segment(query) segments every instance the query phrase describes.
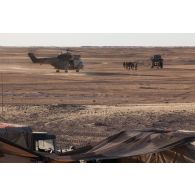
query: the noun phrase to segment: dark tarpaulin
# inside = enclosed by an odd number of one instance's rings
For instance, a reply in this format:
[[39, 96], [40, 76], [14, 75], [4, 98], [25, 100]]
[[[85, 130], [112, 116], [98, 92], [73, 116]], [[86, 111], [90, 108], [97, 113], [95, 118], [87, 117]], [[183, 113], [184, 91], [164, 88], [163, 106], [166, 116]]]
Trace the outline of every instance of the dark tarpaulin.
[[[11, 155], [13, 157], [11, 162], [15, 163], [17, 158], [18, 157], [25, 158], [31, 160], [31, 162], [37, 162], [35, 161], [43, 162], [47, 162], [48, 160], [45, 156], [29, 149], [21, 146], [1, 137], [0, 138], [0, 163], [3, 159], [3, 162], [6, 162], [7, 154], [8, 155]], [[4, 160], [3, 158], [5, 158], [5, 160]], [[11, 161], [7, 161], [8, 162], [10, 162]]]
[[25, 148], [31, 148], [32, 146], [32, 130], [31, 128], [27, 126], [15, 125], [16, 124], [1, 123], [0, 126], [0, 137], [4, 138], [16, 144]]
[[168, 162], [195, 162], [195, 145], [191, 144], [195, 139], [195, 131], [187, 131], [181, 130], [169, 131], [153, 129], [148, 130], [123, 131], [105, 139], [97, 144], [92, 146], [92, 145], [78, 150], [66, 153], [63, 155], [40, 153], [36, 152], [12, 142], [3, 138], [0, 138], [0, 158], [5, 154], [20, 156], [31, 159], [35, 161], [44, 162], [78, 162], [82, 160], [87, 161], [110, 160], [117, 159], [130, 158], [131, 160], [134, 158], [140, 162], [167, 162], [167, 159], [172, 159]]
[[[93, 160], [99, 160], [116, 159], [128, 157], [139, 156], [150, 154], [158, 153], [171, 150], [176, 149], [191, 143], [193, 141], [195, 141], [195, 131], [189, 131], [179, 130], [169, 131], [163, 130], [151, 129], [149, 130], [123, 131], [108, 138], [102, 141], [98, 144], [92, 147], [86, 151], [81, 153], [76, 151], [70, 153], [63, 156], [56, 156], [55, 159], [58, 162], [69, 161], [74, 160], [72, 161], [84, 160], [88, 161]], [[185, 150], [185, 152], [191, 152], [195, 153], [195, 147], [191, 150]], [[195, 155], [190, 153], [190, 158], [195, 161]]]

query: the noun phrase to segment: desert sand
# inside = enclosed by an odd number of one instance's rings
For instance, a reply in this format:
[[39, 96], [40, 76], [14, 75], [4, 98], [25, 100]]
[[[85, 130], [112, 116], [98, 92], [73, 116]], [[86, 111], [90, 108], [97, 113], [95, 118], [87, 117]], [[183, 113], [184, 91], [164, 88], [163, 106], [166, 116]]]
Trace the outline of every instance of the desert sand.
[[[3, 80], [3, 94], [4, 104], [3, 113], [1, 113], [1, 122], [25, 124], [32, 126], [33, 130], [40, 131], [46, 131], [57, 134], [57, 145], [63, 147], [68, 147], [72, 145], [78, 147], [97, 142], [108, 136], [120, 131], [144, 128], [150, 128], [183, 129], [194, 130], [195, 102], [195, 48], [150, 48], [90, 47], [74, 48], [80, 51], [75, 54], [81, 54], [85, 67], [79, 74], [74, 71], [56, 73], [54, 68], [49, 65], [45, 65], [33, 64], [27, 56], [28, 51], [32, 51], [39, 57], [55, 56], [61, 52], [62, 48], [14, 48], [0, 47], [0, 63], [1, 83]], [[164, 59], [165, 63], [163, 70], [151, 69], [150, 57], [155, 54], [161, 54]], [[138, 61], [140, 64], [137, 71], [128, 71], [123, 69], [122, 65], [123, 61]]]

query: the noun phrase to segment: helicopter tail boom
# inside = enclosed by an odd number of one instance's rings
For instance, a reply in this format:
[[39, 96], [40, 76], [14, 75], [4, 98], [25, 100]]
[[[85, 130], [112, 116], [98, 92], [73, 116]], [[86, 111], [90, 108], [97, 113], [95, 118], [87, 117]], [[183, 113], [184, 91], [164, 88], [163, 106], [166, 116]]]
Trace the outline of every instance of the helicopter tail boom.
[[28, 55], [31, 59], [33, 63], [39, 62], [38, 61], [38, 60], [34, 54], [32, 53], [28, 53]]

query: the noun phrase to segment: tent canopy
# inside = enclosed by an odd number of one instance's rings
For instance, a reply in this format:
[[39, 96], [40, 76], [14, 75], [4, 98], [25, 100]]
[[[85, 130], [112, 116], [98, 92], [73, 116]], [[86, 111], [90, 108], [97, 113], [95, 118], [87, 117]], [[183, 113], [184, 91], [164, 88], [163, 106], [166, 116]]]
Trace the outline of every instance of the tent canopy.
[[54, 158], [58, 161], [69, 160], [87, 160], [85, 161], [94, 160], [98, 160], [115, 159], [131, 157], [140, 156], [150, 154], [158, 153], [175, 149], [181, 148], [181, 147], [190, 145], [192, 149], [186, 149], [185, 152], [187, 156], [193, 160], [195, 160], [195, 147], [190, 143], [195, 140], [195, 131], [188, 131], [188, 132], [181, 130], [176, 130], [170, 131], [155, 129], [145, 129], [147, 130], [123, 131], [118, 133], [102, 141], [98, 144], [91, 146], [91, 148], [86, 151], [82, 152], [78, 151], [74, 151], [66, 154], [66, 155]]
[[[1, 133], [4, 137], [2, 138], [0, 135], [0, 153], [3, 154], [21, 155], [27, 158], [38, 159], [45, 162], [77, 162], [82, 160], [87, 161], [107, 160], [112, 159], [135, 158], [139, 158], [141, 162], [151, 162], [155, 155], [155, 162], [166, 162], [166, 159], [173, 159], [169, 162], [195, 162], [195, 145], [191, 142], [195, 142], [195, 131], [177, 130], [171, 130], [171, 131], [155, 129], [134, 130], [128, 131], [123, 131], [116, 134], [103, 140], [97, 144], [93, 145], [90, 145], [87, 147], [79, 149], [59, 155], [57, 154], [41, 153], [33, 151], [25, 146], [29, 144], [21, 141], [30, 131], [30, 129], [24, 129], [18, 126], [18, 134], [12, 133], [12, 127], [6, 127], [1, 129]], [[12, 138], [13, 142], [6, 139], [6, 136]], [[20, 132], [22, 135], [19, 136]]]
[[32, 129], [28, 126], [12, 124], [4, 123], [0, 123], [0, 137], [4, 138], [16, 144], [25, 148], [31, 148], [32, 146]]

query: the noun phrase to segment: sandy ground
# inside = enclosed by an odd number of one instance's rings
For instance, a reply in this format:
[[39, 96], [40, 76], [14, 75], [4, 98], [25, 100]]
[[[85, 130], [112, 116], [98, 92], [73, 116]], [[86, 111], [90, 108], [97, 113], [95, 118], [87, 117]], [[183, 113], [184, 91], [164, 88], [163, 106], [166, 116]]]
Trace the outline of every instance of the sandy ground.
[[[71, 71], [67, 74], [63, 72], [58, 74], [50, 65], [46, 65], [32, 64], [27, 55], [27, 51], [33, 51], [39, 56], [54, 56], [60, 52], [60, 48], [0, 48], [0, 64], [1, 82], [3, 79], [4, 103], [4, 111], [0, 121], [31, 125], [34, 130], [48, 131], [57, 135], [58, 145], [65, 147], [72, 145], [77, 147], [100, 141], [106, 137], [122, 130], [130, 130], [134, 129], [155, 127], [160, 128], [176, 128], [194, 130], [195, 100], [195, 48], [79, 48], [80, 52], [76, 52], [82, 55], [85, 65], [85, 69], [78, 73]], [[154, 54], [161, 54], [165, 60], [165, 68], [162, 70], [150, 70], [150, 57]], [[122, 68], [122, 61], [139, 61], [144, 64], [139, 66], [137, 71], [127, 71]]]
[[[85, 69], [79, 73], [71, 71], [66, 75], [63, 71], [57, 74], [51, 65], [46, 65], [32, 64], [27, 55], [28, 51], [32, 50], [28, 48], [0, 48], [0, 70], [3, 74], [4, 90], [4, 99], [7, 104], [79, 104], [89, 105], [91, 104], [106, 105], [146, 103], [165, 103], [169, 102], [176, 103], [186, 103], [195, 102], [195, 82], [194, 78], [195, 64], [195, 48], [178, 48], [174, 49], [158, 48], [159, 49], [151, 48], [136, 48], [132, 49], [122, 48], [86, 48], [80, 49], [82, 52], [77, 53], [82, 55], [85, 65]], [[162, 70], [150, 70], [150, 57], [157, 53], [161, 53], [165, 60], [165, 68]], [[138, 67], [138, 71], [127, 71], [122, 68], [122, 61], [137, 61], [145, 64]], [[41, 48], [39, 49], [33, 49], [37, 56], [55, 56], [59, 53], [58, 49]]]
[[117, 106], [95, 105], [81, 105], [83, 106], [75, 105], [38, 105], [34, 106], [30, 105], [20, 106], [8, 106], [4, 108], [4, 121], [15, 123], [32, 125], [33, 130], [45, 131], [46, 130], [57, 135], [58, 146], [67, 147], [72, 145], [78, 147], [97, 142], [113, 134], [123, 130], [129, 131], [134, 129], [151, 128], [180, 129], [195, 130], [195, 103], [175, 104], [171, 103], [169, 104], [121, 105]]

